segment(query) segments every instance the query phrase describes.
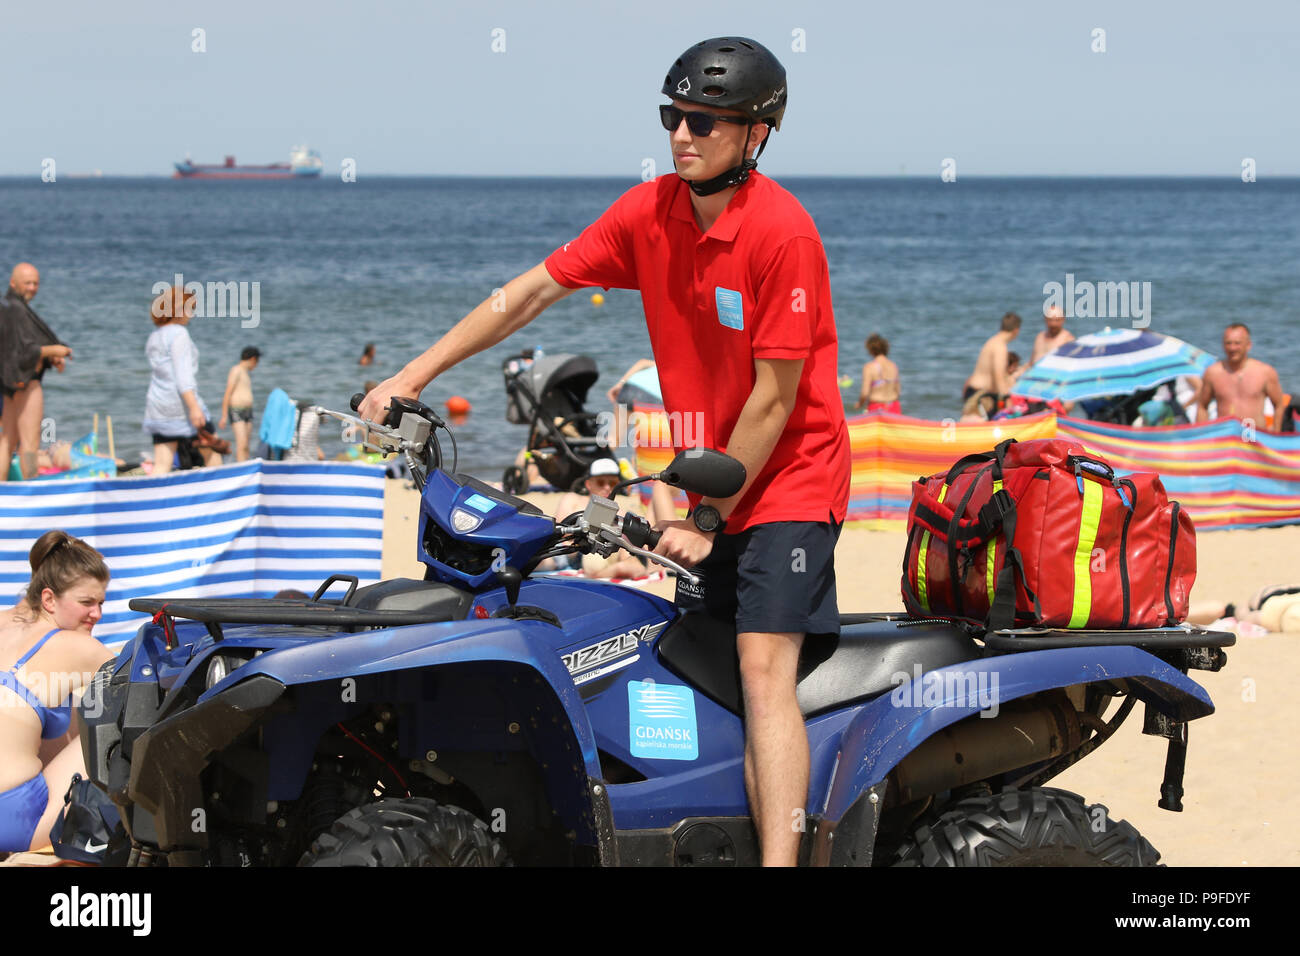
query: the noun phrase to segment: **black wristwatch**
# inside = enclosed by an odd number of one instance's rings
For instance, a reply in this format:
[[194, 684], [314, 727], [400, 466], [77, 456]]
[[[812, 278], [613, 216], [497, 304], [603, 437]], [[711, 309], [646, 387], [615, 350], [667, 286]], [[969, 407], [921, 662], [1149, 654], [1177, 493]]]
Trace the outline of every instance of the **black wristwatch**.
[[708, 505], [699, 505], [690, 513], [696, 527], [703, 532], [721, 532], [725, 530], [726, 522], [715, 507]]

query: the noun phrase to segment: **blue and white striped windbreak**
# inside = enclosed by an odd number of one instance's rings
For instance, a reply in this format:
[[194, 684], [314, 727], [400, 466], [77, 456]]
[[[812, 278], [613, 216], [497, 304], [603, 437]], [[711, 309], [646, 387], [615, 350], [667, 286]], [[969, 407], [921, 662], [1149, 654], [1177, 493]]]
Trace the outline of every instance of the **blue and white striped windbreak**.
[[1054, 350], [1025, 372], [1011, 390], [1014, 394], [1045, 400], [1074, 401], [1102, 396], [1131, 394], [1141, 389], [1150, 388], [1184, 375], [1199, 376], [1216, 360], [1213, 356], [1174, 337], [1144, 330], [1126, 329], [1107, 329], [1101, 332], [1083, 336]]
[[329, 574], [355, 574], [364, 586], [381, 576], [384, 493], [384, 474], [381, 466], [326, 462], [297, 464], [255, 461], [158, 477], [0, 483], [0, 597], [6, 607], [29, 582], [28, 550], [41, 534], [55, 527], [87, 541], [104, 555], [112, 575], [96, 637], [110, 645], [130, 636], [149, 616], [128, 610], [129, 599], [150, 597], [266, 597], [290, 587], [310, 594]]

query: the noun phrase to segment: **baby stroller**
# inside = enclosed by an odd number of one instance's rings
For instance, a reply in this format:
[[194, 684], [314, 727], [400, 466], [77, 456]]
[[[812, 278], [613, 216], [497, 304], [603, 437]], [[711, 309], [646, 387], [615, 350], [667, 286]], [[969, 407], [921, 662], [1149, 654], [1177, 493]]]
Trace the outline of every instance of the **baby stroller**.
[[[595, 361], [589, 356], [566, 354], [545, 355], [530, 350], [505, 359], [502, 369], [507, 397], [506, 418], [509, 423], [529, 425], [529, 435], [524, 458], [533, 462], [544, 479], [557, 488], [571, 490], [586, 477], [592, 460], [613, 455], [611, 449], [598, 430], [598, 415], [583, 410], [587, 394], [599, 375]], [[529, 481], [526, 465], [509, 467], [503, 475], [503, 489], [509, 493], [518, 494], [528, 491]]]

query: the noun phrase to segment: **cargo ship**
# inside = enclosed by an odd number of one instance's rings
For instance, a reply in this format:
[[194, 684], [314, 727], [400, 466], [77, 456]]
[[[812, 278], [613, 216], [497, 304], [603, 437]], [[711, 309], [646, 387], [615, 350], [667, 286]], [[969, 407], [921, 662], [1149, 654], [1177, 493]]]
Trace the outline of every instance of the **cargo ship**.
[[226, 179], [292, 179], [318, 177], [322, 173], [323, 165], [319, 152], [304, 146], [292, 148], [289, 162], [263, 165], [239, 165], [233, 156], [226, 156], [223, 164], [196, 164], [187, 156], [184, 161], [175, 163], [175, 178]]

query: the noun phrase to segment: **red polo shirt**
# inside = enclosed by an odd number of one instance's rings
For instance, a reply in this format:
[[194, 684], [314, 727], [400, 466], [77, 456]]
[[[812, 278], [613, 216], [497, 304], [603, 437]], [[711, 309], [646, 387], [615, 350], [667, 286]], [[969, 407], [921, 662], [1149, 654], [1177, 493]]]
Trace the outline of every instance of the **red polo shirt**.
[[851, 464], [849, 440], [838, 383], [837, 346], [826, 256], [812, 219], [793, 196], [771, 180], [754, 171], [706, 234], [696, 225], [687, 185], [673, 173], [630, 189], [578, 237], [548, 257], [545, 264], [552, 278], [567, 287], [597, 286], [640, 290], [666, 411], [681, 429], [674, 434], [676, 447], [710, 447], [724, 450], [755, 382], [754, 359], [804, 359], [796, 402], [784, 431], [757, 480], [729, 517], [728, 532], [774, 521], [844, 521], [847, 509]]

